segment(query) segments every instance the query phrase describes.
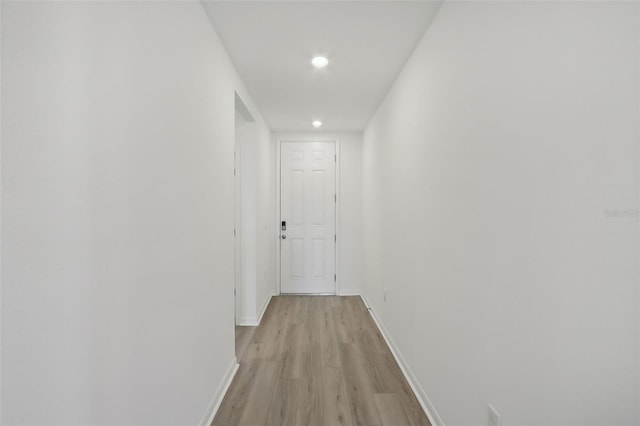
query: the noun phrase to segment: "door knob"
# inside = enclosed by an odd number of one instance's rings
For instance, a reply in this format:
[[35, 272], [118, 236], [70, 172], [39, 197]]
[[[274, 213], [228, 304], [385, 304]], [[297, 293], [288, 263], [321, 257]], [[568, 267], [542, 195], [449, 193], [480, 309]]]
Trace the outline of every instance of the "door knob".
[[286, 239], [286, 235], [282, 235], [281, 237], [283, 240]]

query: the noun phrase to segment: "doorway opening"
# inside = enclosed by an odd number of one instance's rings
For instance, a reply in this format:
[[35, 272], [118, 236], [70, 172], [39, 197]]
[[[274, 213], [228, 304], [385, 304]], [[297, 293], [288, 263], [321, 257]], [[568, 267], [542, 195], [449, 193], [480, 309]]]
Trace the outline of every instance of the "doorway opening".
[[250, 266], [256, 262], [251, 256], [255, 256], [255, 250], [251, 243], [255, 240], [255, 213], [255, 189], [254, 170], [250, 167], [242, 167], [251, 154], [250, 144], [254, 143], [253, 136], [255, 122], [253, 117], [240, 97], [236, 92], [235, 97], [234, 161], [234, 314], [236, 358], [242, 354], [251, 337], [254, 327], [243, 326], [243, 316], [247, 306], [247, 300], [255, 290], [255, 281], [252, 284]]

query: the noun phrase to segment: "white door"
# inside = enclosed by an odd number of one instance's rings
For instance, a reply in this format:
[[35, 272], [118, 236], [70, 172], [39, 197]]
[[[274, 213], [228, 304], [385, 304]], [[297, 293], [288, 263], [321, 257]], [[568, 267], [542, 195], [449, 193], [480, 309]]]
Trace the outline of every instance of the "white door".
[[334, 142], [281, 142], [281, 231], [281, 293], [335, 294], [335, 273], [336, 171], [336, 147]]

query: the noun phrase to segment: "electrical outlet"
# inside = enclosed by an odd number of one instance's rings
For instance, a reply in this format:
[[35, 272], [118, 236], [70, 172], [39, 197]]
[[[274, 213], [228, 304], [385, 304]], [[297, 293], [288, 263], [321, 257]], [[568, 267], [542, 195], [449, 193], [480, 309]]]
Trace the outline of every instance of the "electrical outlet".
[[385, 289], [383, 289], [383, 297], [385, 303], [387, 300], [387, 290]]
[[488, 425], [491, 426], [500, 426], [500, 416], [498, 412], [489, 404], [488, 407]]

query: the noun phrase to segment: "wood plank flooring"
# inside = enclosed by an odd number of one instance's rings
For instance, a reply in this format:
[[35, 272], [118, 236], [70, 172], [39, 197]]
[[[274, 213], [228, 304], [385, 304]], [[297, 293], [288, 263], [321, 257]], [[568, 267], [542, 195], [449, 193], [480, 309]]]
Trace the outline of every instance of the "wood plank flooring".
[[255, 332], [256, 327], [250, 326], [235, 326], [235, 351], [237, 359], [241, 359], [241, 357], [245, 352], [251, 340], [254, 330]]
[[406, 426], [431, 426], [427, 418], [360, 297], [312, 296], [280, 296], [273, 297], [259, 327], [236, 330], [236, 349], [240, 367], [213, 421], [212, 426]]

